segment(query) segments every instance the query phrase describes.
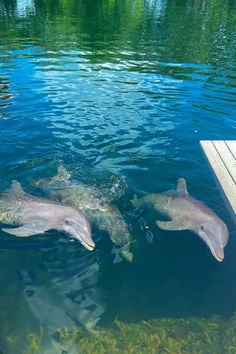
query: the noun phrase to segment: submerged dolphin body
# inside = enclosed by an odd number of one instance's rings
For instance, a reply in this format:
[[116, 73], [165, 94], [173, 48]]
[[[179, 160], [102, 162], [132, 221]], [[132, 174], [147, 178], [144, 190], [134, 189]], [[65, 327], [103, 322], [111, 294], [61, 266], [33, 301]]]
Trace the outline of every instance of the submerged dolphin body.
[[164, 230], [191, 230], [200, 236], [206, 243], [210, 249], [212, 254], [218, 261], [222, 261], [224, 258], [224, 248], [228, 241], [228, 229], [224, 222], [211, 210], [204, 205], [204, 204], [190, 196], [187, 190], [185, 179], [179, 177], [176, 190], [172, 190], [158, 194], [151, 194], [138, 199], [133, 200], [133, 206], [138, 207], [144, 203], [150, 204], [161, 213], [166, 215], [172, 220], [168, 221], [163, 221], [157, 220], [156, 222], [159, 227]]
[[42, 233], [48, 230], [53, 229], [67, 233], [70, 236], [79, 240], [83, 246], [89, 250], [94, 250], [95, 245], [91, 237], [91, 230], [90, 225], [85, 215], [78, 209], [68, 206], [43, 198], [38, 198], [24, 192], [21, 186], [17, 181], [13, 181], [11, 188], [2, 195], [0, 201], [0, 222], [20, 226], [15, 228], [1, 228], [5, 232], [20, 237], [26, 237]]
[[118, 208], [105, 200], [96, 188], [87, 186], [80, 182], [71, 179], [71, 175], [63, 166], [59, 166], [57, 175], [50, 179], [42, 179], [36, 184], [47, 191], [50, 198], [54, 199], [71, 206], [81, 209], [90, 220], [96, 224], [98, 228], [108, 233], [113, 243], [120, 247], [122, 256], [128, 261], [131, 262], [133, 258], [133, 254], [129, 250], [132, 238], [124, 219]]

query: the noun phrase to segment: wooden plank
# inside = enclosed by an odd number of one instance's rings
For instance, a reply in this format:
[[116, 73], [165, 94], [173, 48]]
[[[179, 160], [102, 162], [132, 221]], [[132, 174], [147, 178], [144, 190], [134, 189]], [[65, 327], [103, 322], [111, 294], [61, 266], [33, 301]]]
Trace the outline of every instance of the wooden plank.
[[236, 185], [234, 180], [228, 170], [224, 162], [224, 155], [220, 156], [214, 144], [217, 143], [214, 141], [199, 141], [214, 171], [219, 182], [222, 187], [225, 194], [235, 214], [236, 214]]
[[236, 141], [225, 141], [226, 144], [230, 150], [236, 160]]
[[212, 141], [212, 142], [221, 158], [225, 165], [228, 171], [235, 183], [236, 183], [236, 161], [234, 157], [226, 144], [226, 142], [224, 141]]

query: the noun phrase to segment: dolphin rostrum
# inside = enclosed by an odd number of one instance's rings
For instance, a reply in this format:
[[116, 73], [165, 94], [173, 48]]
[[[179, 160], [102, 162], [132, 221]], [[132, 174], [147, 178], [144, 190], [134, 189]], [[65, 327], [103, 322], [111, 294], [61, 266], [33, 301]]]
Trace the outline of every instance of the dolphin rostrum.
[[98, 228], [108, 233], [113, 243], [121, 248], [121, 254], [127, 261], [131, 262], [133, 258], [133, 255], [130, 250], [130, 245], [132, 241], [132, 237], [129, 231], [125, 221], [119, 210], [115, 205], [108, 203], [97, 188], [88, 186], [76, 180], [71, 179], [71, 174], [60, 164], [57, 175], [51, 178], [39, 180], [36, 185], [41, 187], [53, 199], [82, 210], [90, 220], [96, 224]]
[[206, 243], [210, 249], [212, 254], [218, 261], [222, 261], [224, 258], [224, 248], [228, 241], [228, 229], [224, 222], [211, 210], [202, 203], [190, 196], [187, 190], [186, 182], [184, 178], [179, 178], [177, 184], [177, 189], [157, 194], [153, 194], [147, 195], [139, 199], [133, 199], [133, 206], [138, 207], [144, 203], [150, 204], [161, 213], [167, 216], [172, 220], [168, 221], [163, 221], [157, 220], [156, 222], [159, 227], [164, 230], [191, 230], [200, 236]]
[[6, 224], [12, 224], [20, 227], [12, 228], [1, 228], [5, 232], [20, 237], [26, 237], [42, 233], [48, 230], [53, 229], [60, 231], [63, 231], [70, 236], [80, 241], [83, 246], [89, 250], [94, 250], [95, 245], [91, 237], [91, 228], [86, 216], [77, 208], [64, 205], [61, 203], [55, 202], [48, 199], [39, 198], [24, 192], [20, 184], [16, 181], [12, 181], [12, 187], [3, 194], [0, 199], [0, 222]]

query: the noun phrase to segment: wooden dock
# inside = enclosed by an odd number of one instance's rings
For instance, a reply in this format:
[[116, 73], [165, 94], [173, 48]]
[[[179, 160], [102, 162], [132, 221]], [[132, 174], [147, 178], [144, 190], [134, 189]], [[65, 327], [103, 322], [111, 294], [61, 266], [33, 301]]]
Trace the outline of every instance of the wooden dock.
[[229, 141], [216, 141], [213, 140], [209, 141], [199, 141], [205, 153], [216, 176], [235, 214], [236, 214], [236, 141], [231, 140]]

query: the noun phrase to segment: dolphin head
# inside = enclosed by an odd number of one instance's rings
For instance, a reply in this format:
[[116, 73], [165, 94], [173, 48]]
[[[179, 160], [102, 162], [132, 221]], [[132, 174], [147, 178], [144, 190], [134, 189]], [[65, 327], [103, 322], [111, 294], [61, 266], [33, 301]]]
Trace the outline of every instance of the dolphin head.
[[222, 261], [224, 258], [224, 248], [226, 245], [228, 241], [229, 236], [228, 235], [228, 231], [227, 227], [222, 220], [215, 216], [211, 218], [207, 221], [198, 225], [194, 231], [204, 240], [210, 249], [212, 254], [218, 261]]
[[91, 236], [91, 228], [86, 216], [79, 210], [78, 210], [71, 208], [72, 212], [71, 212], [64, 218], [62, 222], [61, 229], [70, 236], [80, 241], [81, 244], [87, 249], [91, 251], [95, 248], [95, 244]]

